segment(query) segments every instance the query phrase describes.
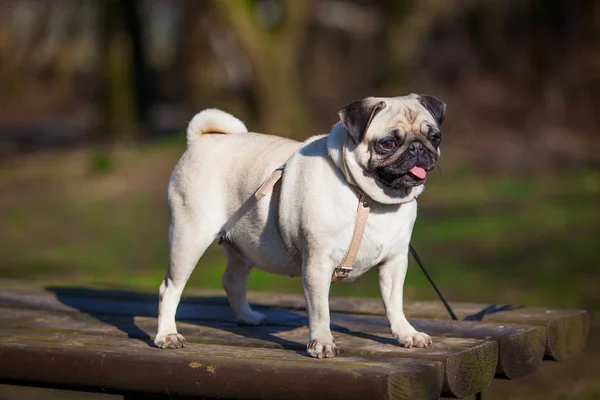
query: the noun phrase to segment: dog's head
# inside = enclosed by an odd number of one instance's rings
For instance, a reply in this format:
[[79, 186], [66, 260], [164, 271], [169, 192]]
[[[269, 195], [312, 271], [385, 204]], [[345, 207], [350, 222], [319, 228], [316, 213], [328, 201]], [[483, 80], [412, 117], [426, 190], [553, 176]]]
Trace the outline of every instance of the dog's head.
[[385, 203], [400, 203], [412, 200], [422, 192], [427, 175], [437, 164], [442, 136], [440, 128], [445, 116], [446, 104], [438, 99], [428, 95], [412, 94], [408, 96], [389, 98], [370, 97], [349, 104], [339, 112], [341, 122], [347, 133], [346, 163], [348, 168], [359, 187], [377, 201]]

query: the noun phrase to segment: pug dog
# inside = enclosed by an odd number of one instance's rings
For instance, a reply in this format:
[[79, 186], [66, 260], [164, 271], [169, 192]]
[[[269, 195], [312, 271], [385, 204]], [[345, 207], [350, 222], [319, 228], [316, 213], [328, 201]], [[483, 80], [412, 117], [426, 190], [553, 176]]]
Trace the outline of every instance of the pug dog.
[[[153, 343], [160, 348], [179, 348], [186, 345], [186, 339], [177, 331], [175, 319], [176, 310], [186, 283], [201, 256], [214, 240], [222, 242], [228, 258], [222, 282], [237, 321], [246, 325], [260, 325], [266, 322], [265, 316], [250, 307], [246, 298], [248, 277], [253, 267], [288, 276], [301, 276], [309, 319], [308, 353], [315, 358], [332, 358], [339, 352], [331, 332], [328, 300], [332, 274], [346, 253], [352, 238], [359, 197], [364, 193], [372, 200], [371, 209], [353, 268], [344, 281], [351, 282], [375, 266], [379, 269], [379, 286], [393, 336], [404, 347], [428, 347], [432, 338], [410, 325], [403, 312], [403, 286], [407, 269], [409, 244], [417, 212], [417, 198], [423, 192], [428, 172], [436, 166], [440, 153], [441, 127], [446, 111], [445, 103], [430, 95], [412, 94], [407, 96], [386, 98], [370, 97], [349, 104], [339, 112], [340, 121], [326, 134], [312, 137], [301, 143], [287, 138], [249, 132], [241, 121], [228, 113], [215, 109], [207, 109], [194, 116], [187, 128], [187, 149], [175, 167], [168, 185], [168, 205], [170, 213], [168, 269], [159, 290], [158, 332]], [[259, 200], [254, 193], [283, 164], [284, 168], [281, 180]]]

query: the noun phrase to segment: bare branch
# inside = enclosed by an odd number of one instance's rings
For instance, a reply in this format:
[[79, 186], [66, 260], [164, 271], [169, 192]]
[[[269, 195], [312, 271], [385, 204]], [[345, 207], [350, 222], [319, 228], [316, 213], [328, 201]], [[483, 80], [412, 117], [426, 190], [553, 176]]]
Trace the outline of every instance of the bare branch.
[[229, 22], [229, 26], [234, 32], [236, 37], [242, 46], [247, 52], [251, 58], [258, 57], [263, 51], [264, 43], [267, 39], [265, 32], [257, 23], [254, 17], [252, 6], [250, 0], [216, 0], [214, 3], [220, 14]]
[[283, 37], [286, 42], [286, 45], [296, 48], [305, 31], [305, 26], [308, 20], [309, 7], [310, 3], [308, 0], [283, 0], [284, 24], [284, 33]]

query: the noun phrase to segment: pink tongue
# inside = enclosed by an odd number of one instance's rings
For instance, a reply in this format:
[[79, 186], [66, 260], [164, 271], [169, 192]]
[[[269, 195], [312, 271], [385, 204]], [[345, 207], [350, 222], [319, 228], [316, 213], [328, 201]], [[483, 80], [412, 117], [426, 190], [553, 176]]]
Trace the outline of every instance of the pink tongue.
[[415, 176], [420, 179], [425, 179], [427, 173], [423, 168], [418, 166], [414, 166], [409, 172]]

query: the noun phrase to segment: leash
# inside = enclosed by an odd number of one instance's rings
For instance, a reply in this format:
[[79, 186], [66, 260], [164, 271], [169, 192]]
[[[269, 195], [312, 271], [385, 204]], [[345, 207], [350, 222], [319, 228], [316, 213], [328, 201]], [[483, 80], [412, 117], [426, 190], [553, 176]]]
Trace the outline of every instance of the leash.
[[[410, 243], [409, 246], [409, 250], [411, 254], [419, 266], [445, 307], [451, 317], [452, 320], [458, 320], [458, 319], [452, 308], [434, 282], [432, 278], [428, 272], [425, 266], [418, 255], [416, 251]], [[482, 393], [478, 392], [476, 395], [476, 400], [482, 400]]]
[[[409, 249], [411, 254], [423, 272], [436, 293], [444, 305], [452, 320], [459, 320], [452, 308], [434, 282], [424, 264], [413, 247], [409, 244]], [[500, 312], [509, 311], [520, 309], [526, 307], [523, 305], [503, 305], [499, 306], [495, 304], [490, 304], [482, 309], [482, 310], [474, 314], [466, 316], [463, 320], [466, 321], [472, 321], [481, 322], [484, 316]]]
[[[411, 254], [427, 278], [429, 282], [444, 305], [449, 314], [453, 320], [459, 320], [452, 308], [434, 282], [424, 264], [413, 247], [409, 244], [409, 249]], [[481, 322], [484, 316], [487, 315], [499, 312], [516, 310], [525, 307], [522, 305], [517, 306], [511, 305], [506, 305], [498, 306], [495, 304], [491, 304], [476, 313], [465, 317], [463, 321], [474, 321]], [[478, 392], [475, 396], [476, 400], [482, 400], [482, 393]]]
[[435, 291], [447, 310], [453, 321], [458, 319], [452, 308], [434, 282], [420, 258], [413, 247], [409, 243], [409, 250], [411, 254], [423, 272]]

